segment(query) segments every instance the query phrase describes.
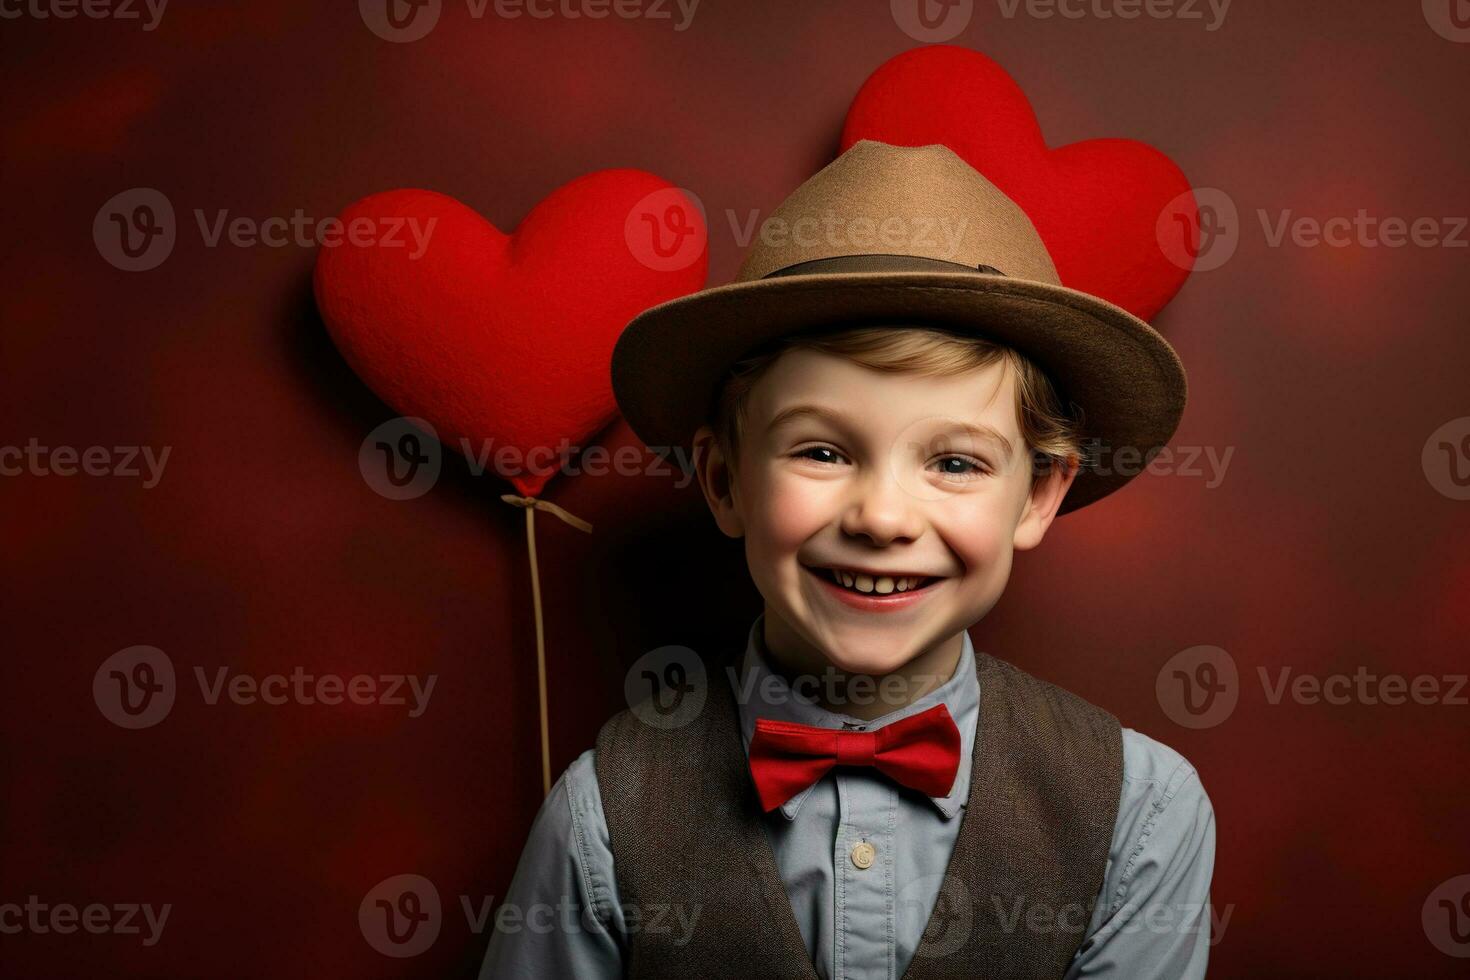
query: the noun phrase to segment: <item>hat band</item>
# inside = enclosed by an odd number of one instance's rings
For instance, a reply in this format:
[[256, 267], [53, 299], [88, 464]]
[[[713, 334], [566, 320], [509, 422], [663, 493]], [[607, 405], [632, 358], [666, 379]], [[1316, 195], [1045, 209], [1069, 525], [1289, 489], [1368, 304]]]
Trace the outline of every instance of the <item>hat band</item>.
[[861, 254], [825, 258], [802, 262], [770, 272], [761, 278], [766, 279], [793, 275], [838, 274], [870, 272], [951, 272], [962, 271], [967, 273], [1005, 276], [1003, 272], [989, 265], [974, 266], [921, 256], [889, 254]]

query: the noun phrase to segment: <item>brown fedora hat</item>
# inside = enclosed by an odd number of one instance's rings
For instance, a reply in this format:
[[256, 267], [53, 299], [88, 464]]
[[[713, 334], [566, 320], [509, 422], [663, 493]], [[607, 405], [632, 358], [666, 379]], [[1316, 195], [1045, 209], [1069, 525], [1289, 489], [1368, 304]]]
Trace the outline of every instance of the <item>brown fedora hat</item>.
[[[1187, 393], [1185, 372], [1172, 346], [1145, 322], [1111, 302], [1061, 286], [1055, 267], [1032, 222], [1014, 202], [952, 151], [941, 145], [903, 148], [865, 139], [799, 186], [764, 224], [734, 282], [659, 304], [634, 317], [619, 337], [611, 361], [613, 391], [621, 411], [636, 434], [650, 447], [688, 447], [697, 428], [709, 420], [718, 385], [732, 364], [756, 347], [787, 335], [865, 325], [929, 326], [990, 339], [1023, 353], [1045, 371], [1063, 400], [1078, 406], [1084, 442], [1098, 449], [1097, 460], [1127, 447], [1146, 461], [1168, 442], [1181, 418]], [[1085, 464], [1059, 510], [1072, 511], [1116, 491], [1142, 468], [1142, 462], [1122, 470]]]

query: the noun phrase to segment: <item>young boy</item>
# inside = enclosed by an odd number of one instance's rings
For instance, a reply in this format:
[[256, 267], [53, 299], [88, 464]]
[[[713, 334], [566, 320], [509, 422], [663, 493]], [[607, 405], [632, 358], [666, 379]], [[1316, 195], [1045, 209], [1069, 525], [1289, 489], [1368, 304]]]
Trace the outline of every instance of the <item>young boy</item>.
[[614, 389], [624, 415], [647, 445], [695, 445], [701, 486], [721, 531], [744, 540], [749, 571], [765, 602], [738, 658], [694, 672], [698, 713], [671, 725], [635, 708], [617, 714], [556, 784], [535, 821], [484, 962], [482, 978], [1063, 978], [1201, 978], [1206, 969], [1214, 813], [1193, 769], [1181, 756], [1083, 700], [974, 649], [967, 631], [1000, 599], [1015, 551], [1037, 548], [1054, 517], [1115, 491], [1131, 474], [1090, 470], [1087, 445], [1155, 450], [1169, 440], [1184, 409], [1185, 377], [1172, 348], [1144, 323], [1105, 301], [1062, 287], [1036, 230], [1015, 204], [948, 149], [862, 142], [806, 182], [776, 212], [733, 283], [645, 310], [622, 334], [613, 358]]

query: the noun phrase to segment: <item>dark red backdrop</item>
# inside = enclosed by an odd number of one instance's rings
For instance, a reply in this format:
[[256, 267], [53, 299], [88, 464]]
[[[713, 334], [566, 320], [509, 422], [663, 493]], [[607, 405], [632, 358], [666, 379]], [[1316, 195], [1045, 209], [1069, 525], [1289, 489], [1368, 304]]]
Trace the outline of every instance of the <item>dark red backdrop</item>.
[[[768, 209], [834, 154], [846, 104], [876, 65], [913, 45], [882, 2], [704, 3], [687, 31], [653, 19], [476, 19], [452, 2], [429, 37], [404, 45], [380, 41], [350, 3], [176, 3], [151, 32], [119, 19], [21, 17], [4, 21], [5, 276], [0, 296], [0, 444], [172, 447], [161, 482], [25, 472], [0, 478], [6, 696], [0, 727], [0, 902], [171, 906], [162, 935], [0, 933], [0, 972], [8, 976], [442, 976], [471, 971], [484, 950], [459, 906], [503, 894], [539, 798], [533, 625], [521, 512], [498, 501], [507, 485], [453, 464], [428, 495], [398, 503], [372, 492], [357, 468], [366, 433], [395, 414], [356, 381], [326, 337], [308, 291], [314, 248], [204, 247], [191, 212], [328, 217], [362, 194], [404, 185], [452, 193], [507, 230], [555, 186], [592, 169], [639, 166], [697, 192], [712, 215], [711, 281], [727, 281], [741, 255], [724, 214]], [[1470, 870], [1470, 707], [1271, 702], [1256, 673], [1452, 675], [1466, 671], [1469, 505], [1440, 492], [1420, 461], [1432, 431], [1468, 413], [1465, 248], [1272, 245], [1259, 216], [1449, 218], [1470, 213], [1465, 116], [1470, 47], [1436, 34], [1418, 3], [1239, 3], [1217, 31], [1185, 19], [1005, 16], [1008, 4], [980, 3], [959, 42], [997, 58], [1030, 93], [1052, 144], [1103, 135], [1146, 139], [1238, 207], [1238, 252], [1219, 270], [1197, 274], [1158, 321], [1190, 369], [1191, 403], [1175, 444], [1235, 451], [1222, 483], [1184, 475], [1144, 477], [1111, 502], [1061, 519], [1041, 551], [1021, 558], [1005, 600], [973, 633], [979, 646], [1075, 690], [1185, 753], [1199, 768], [1218, 814], [1217, 916], [1228, 915], [1211, 976], [1456, 977], [1465, 963], [1434, 948], [1420, 914], [1435, 887]], [[620, 704], [625, 666], [652, 647], [678, 642], [706, 652], [739, 640], [758, 605], [737, 546], [718, 538], [695, 489], [644, 476], [555, 480], [548, 496], [596, 525], [593, 535], [539, 521], [558, 772]], [[438, 675], [429, 709], [206, 703], [192, 670]], [[104, 200], [135, 186], [159, 189], [179, 212], [179, 244], [148, 273], [119, 272], [99, 256], [90, 228]], [[380, 956], [359, 931], [358, 906], [375, 883], [402, 872], [430, 878], [446, 906], [439, 941], [412, 960]], [[90, 693], [103, 660], [137, 643], [161, 648], [179, 671], [179, 699], [161, 724], [133, 732], [110, 723]], [[1171, 655], [1202, 643], [1224, 648], [1240, 668], [1239, 704], [1226, 721], [1197, 731], [1169, 720], [1154, 681]], [[633, 441], [620, 422], [601, 441]]]

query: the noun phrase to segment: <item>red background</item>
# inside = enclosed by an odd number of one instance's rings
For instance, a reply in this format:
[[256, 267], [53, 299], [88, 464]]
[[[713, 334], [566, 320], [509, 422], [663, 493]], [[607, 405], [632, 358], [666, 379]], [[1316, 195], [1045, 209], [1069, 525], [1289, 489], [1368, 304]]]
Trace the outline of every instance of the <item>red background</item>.
[[[697, 192], [712, 216], [711, 282], [728, 281], [741, 257], [723, 214], [769, 209], [834, 154], [847, 102], [879, 63], [913, 45], [881, 2], [703, 3], [687, 32], [661, 20], [474, 20], [455, 2], [425, 40], [394, 46], [371, 34], [352, 3], [175, 3], [153, 33], [121, 21], [7, 19], [0, 95], [8, 239], [0, 304], [0, 443], [173, 447], [162, 482], [34, 475], [0, 478], [6, 704], [0, 716], [0, 901], [171, 903], [163, 939], [151, 949], [124, 935], [0, 935], [0, 971], [9, 976], [445, 976], [473, 971], [488, 937], [471, 934], [456, 899], [502, 895], [540, 798], [533, 627], [522, 512], [498, 501], [508, 485], [453, 463], [426, 497], [395, 503], [372, 492], [357, 469], [358, 445], [394, 413], [357, 382], [327, 339], [310, 297], [313, 248], [204, 248], [191, 212], [329, 217], [363, 194], [408, 185], [452, 193], [507, 230], [558, 184], [601, 167], [641, 167]], [[956, 41], [997, 58], [1030, 94], [1050, 143], [1113, 135], [1149, 141], [1241, 208], [1240, 250], [1221, 270], [1196, 274], [1157, 321], [1188, 366], [1192, 397], [1175, 445], [1236, 447], [1225, 481], [1146, 475], [1112, 500], [1061, 519], [1040, 551], [1021, 557], [1002, 604], [972, 631], [978, 646], [1078, 692], [1187, 755], [1213, 798], [1220, 829], [1213, 901], [1230, 912], [1211, 976], [1453, 977], [1464, 968], [1426, 941], [1420, 907], [1439, 882], [1470, 871], [1470, 707], [1268, 703], [1255, 672], [1463, 674], [1470, 617], [1467, 506], [1433, 490], [1419, 456], [1433, 429], [1469, 412], [1465, 249], [1269, 246], [1255, 215], [1446, 217], [1470, 213], [1465, 116], [1470, 49], [1432, 33], [1416, 3], [1237, 3], [1215, 33], [1195, 21], [1007, 18], [986, 2]], [[560, 772], [619, 705], [625, 666], [653, 647], [676, 642], [707, 653], [740, 641], [758, 605], [737, 545], [719, 538], [694, 487], [646, 477], [580, 477], [553, 481], [547, 496], [595, 525], [588, 536], [543, 515], [538, 524], [552, 685], [554, 768]], [[206, 704], [192, 684], [193, 666], [251, 672], [438, 674], [430, 709]], [[139, 185], [163, 190], [179, 212], [179, 246], [159, 269], [130, 275], [106, 264], [91, 241], [92, 216], [111, 195]], [[363, 941], [356, 908], [373, 884], [405, 871], [430, 877], [447, 905], [440, 940], [415, 960], [388, 960]], [[89, 693], [102, 660], [135, 643], [161, 647], [180, 670], [179, 703], [159, 726], [126, 732], [105, 720]], [[1172, 724], [1155, 698], [1154, 675], [1173, 653], [1199, 643], [1228, 649], [1244, 680], [1239, 707], [1223, 725], [1197, 732]], [[601, 436], [607, 446], [634, 441], [620, 421]]]

